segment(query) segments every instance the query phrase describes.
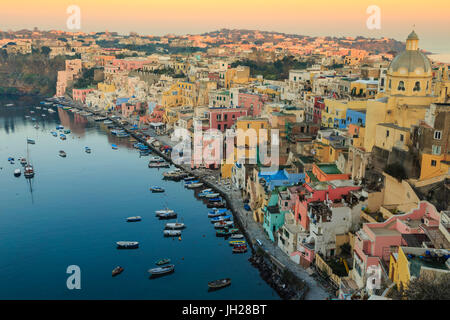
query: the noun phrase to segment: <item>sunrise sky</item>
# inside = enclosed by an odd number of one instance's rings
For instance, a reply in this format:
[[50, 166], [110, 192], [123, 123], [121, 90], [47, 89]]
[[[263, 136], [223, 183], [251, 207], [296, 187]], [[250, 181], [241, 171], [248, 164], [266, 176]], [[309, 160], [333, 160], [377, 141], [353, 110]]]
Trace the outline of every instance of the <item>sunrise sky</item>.
[[[421, 40], [420, 47], [437, 53], [450, 53], [450, 0], [307, 0], [229, 0], [223, 1], [209, 0], [40, 0], [0, 0], [0, 30], [16, 30], [24, 28], [31, 28], [67, 30], [66, 21], [68, 17], [66, 10], [69, 5], [78, 5], [81, 9], [81, 32], [100, 31], [115, 31], [125, 34], [133, 31], [143, 34], [161, 35], [169, 33], [184, 34], [188, 33], [193, 34], [216, 30], [222, 28], [241, 28], [319, 36], [353, 36], [388, 37], [403, 41], [414, 26]], [[369, 5], [378, 5], [381, 10], [381, 30], [369, 30], [366, 26], [366, 21], [369, 15], [365, 11]]]

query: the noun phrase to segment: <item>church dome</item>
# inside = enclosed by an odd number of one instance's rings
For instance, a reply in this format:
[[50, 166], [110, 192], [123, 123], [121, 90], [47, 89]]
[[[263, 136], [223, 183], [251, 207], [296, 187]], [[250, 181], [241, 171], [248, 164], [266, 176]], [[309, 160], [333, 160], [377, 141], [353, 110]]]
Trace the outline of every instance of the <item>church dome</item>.
[[413, 30], [408, 37], [406, 43], [406, 50], [394, 58], [390, 65], [388, 69], [391, 73], [393, 72], [397, 72], [404, 73], [401, 71], [406, 69], [407, 73], [414, 73], [419, 71], [421, 73], [426, 73], [431, 72], [431, 64], [429, 60], [418, 48], [418, 43], [419, 39], [416, 33]]

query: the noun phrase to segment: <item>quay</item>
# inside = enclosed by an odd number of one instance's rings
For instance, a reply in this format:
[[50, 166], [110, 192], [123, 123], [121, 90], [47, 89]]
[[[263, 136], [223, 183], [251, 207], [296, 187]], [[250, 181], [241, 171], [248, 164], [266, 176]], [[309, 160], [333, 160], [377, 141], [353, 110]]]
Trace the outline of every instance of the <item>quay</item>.
[[[132, 137], [138, 141], [146, 145], [155, 153], [176, 167], [193, 176], [218, 193], [226, 200], [227, 206], [234, 216], [234, 220], [237, 225], [246, 239], [252, 251], [252, 257], [249, 259], [254, 266], [258, 268], [263, 279], [267, 282], [279, 293], [282, 298], [290, 297], [290, 299], [299, 300], [323, 300], [328, 299], [335, 294], [329, 285], [315, 274], [308, 273], [304, 268], [294, 262], [275, 244], [268, 239], [263, 230], [253, 219], [251, 214], [244, 209], [244, 203], [241, 192], [237, 189], [233, 188], [226, 190], [222, 184], [218, 183], [220, 179], [216, 171], [205, 169], [192, 169], [190, 166], [177, 164], [173, 162], [170, 156], [162, 152], [144, 139], [118, 120], [105, 112], [100, 112], [91, 109], [77, 101], [73, 101], [70, 97], [66, 96], [66, 100], [71, 101], [70, 106], [80, 110], [87, 111], [96, 116], [106, 117], [116, 125], [124, 130]], [[281, 276], [287, 271], [295, 277], [295, 282], [301, 286], [301, 289], [293, 290], [291, 287], [291, 294], [287, 294], [290, 284], [283, 282]], [[160, 135], [157, 137], [151, 136], [162, 144], [173, 147], [173, 143], [169, 137], [165, 135]], [[256, 241], [258, 239], [263, 245], [259, 246]], [[297, 291], [296, 294], [292, 297], [292, 291]], [[264, 252], [263, 258], [259, 253]]]

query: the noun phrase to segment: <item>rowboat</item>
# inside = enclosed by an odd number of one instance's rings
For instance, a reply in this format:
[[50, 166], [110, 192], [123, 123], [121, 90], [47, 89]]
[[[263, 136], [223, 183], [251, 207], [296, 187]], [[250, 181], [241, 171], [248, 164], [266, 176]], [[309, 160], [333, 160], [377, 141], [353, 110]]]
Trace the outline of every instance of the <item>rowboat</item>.
[[232, 215], [224, 215], [226, 216], [215, 217], [217, 218], [212, 218], [211, 221], [213, 223], [223, 221], [230, 220], [232, 217]]
[[91, 153], [91, 148], [87, 147], [85, 147], [85, 152], [87, 153]]
[[159, 210], [155, 211], [156, 216], [158, 216], [169, 213], [175, 213], [174, 210], [168, 209], [162, 209], [164, 210]]
[[27, 139], [27, 143], [30, 144], [35, 144], [35, 140], [31, 139]]
[[160, 259], [154, 264], [159, 265], [163, 265], [169, 263], [170, 263], [171, 260], [168, 258], [162, 258], [164, 259]]
[[181, 229], [185, 228], [185, 224], [184, 223], [180, 223], [176, 222], [177, 223], [166, 223], [165, 228], [168, 229]]
[[226, 210], [225, 212], [217, 212], [211, 211], [208, 213], [208, 217], [211, 218], [213, 218], [225, 215]]
[[139, 247], [139, 242], [133, 241], [119, 241], [117, 242], [116, 242], [118, 250], [119, 249], [134, 249]]
[[119, 266], [118, 266], [112, 270], [112, 275], [113, 277], [123, 272], [124, 268], [123, 268]]
[[231, 235], [230, 239], [244, 239], [244, 236], [241, 234], [235, 234]]
[[198, 179], [197, 178], [193, 176], [189, 176], [189, 177], [184, 178], [185, 183], [186, 182], [194, 180]]
[[62, 140], [66, 140], [66, 135], [62, 134], [60, 134], [60, 139]]
[[214, 228], [218, 229], [232, 226], [233, 222], [231, 221], [220, 221], [215, 223], [214, 224]]
[[20, 159], [20, 163], [23, 165], [26, 165], [27, 163], [27, 162], [26, 158], [21, 157], [23, 158]]
[[162, 220], [165, 219], [173, 219], [177, 218], [177, 213], [173, 212], [171, 213], [165, 213], [159, 214], [158, 218]]
[[219, 196], [221, 194], [217, 193], [209, 193], [204, 196], [207, 198], [215, 198]]
[[132, 216], [134, 217], [129, 217], [125, 220], [128, 222], [137, 222], [142, 220], [141, 216]]
[[238, 247], [234, 247], [232, 250], [233, 253], [243, 253], [247, 252], [247, 246], [240, 246]]
[[165, 191], [162, 187], [156, 186], [152, 186], [151, 188], [150, 186], [150, 191], [152, 191], [154, 193], [161, 193]]
[[220, 237], [221, 236], [226, 236], [230, 235], [230, 234], [227, 229], [220, 229], [216, 231], [216, 236]]
[[[238, 233], [239, 231], [239, 229], [237, 228], [231, 228], [228, 230], [232, 235], [233, 233], [233, 235]], [[240, 237], [239, 239], [241, 239]]]
[[208, 203], [207, 206], [209, 208], [225, 208], [226, 206], [227, 205], [223, 202], [210, 202], [212, 203]]
[[21, 174], [21, 170], [19, 169], [15, 169], [14, 171], [14, 175], [15, 177], [19, 177]]
[[152, 274], [150, 275], [158, 275], [167, 274], [173, 272], [175, 267], [174, 265], [168, 265], [166, 266], [149, 269], [148, 272]]
[[164, 230], [163, 233], [165, 237], [177, 237], [181, 235], [181, 231], [179, 230]]
[[203, 183], [199, 182], [200, 183], [193, 183], [186, 186], [187, 188], [192, 189], [197, 188], [203, 186]]
[[246, 241], [244, 240], [233, 240], [229, 241], [230, 246], [239, 245], [247, 244], [246, 243]]
[[231, 279], [229, 278], [224, 278], [226, 279], [213, 280], [215, 281], [208, 282], [208, 287], [211, 289], [217, 289], [226, 287], [230, 285], [231, 283]]
[[50, 133], [55, 137], [59, 136], [58, 135], [57, 132], [53, 131]]
[[169, 168], [170, 166], [170, 164], [164, 161], [162, 162], [149, 162], [148, 167], [151, 168]]
[[208, 201], [213, 202], [218, 202], [222, 200], [220, 197], [215, 197], [217, 198], [212, 198], [208, 199]]
[[67, 155], [65, 151], [61, 150], [60, 149], [59, 154], [61, 157], [66, 157]]
[[111, 145], [111, 146], [113, 150], [117, 150], [118, 148], [118, 146], [114, 144]]

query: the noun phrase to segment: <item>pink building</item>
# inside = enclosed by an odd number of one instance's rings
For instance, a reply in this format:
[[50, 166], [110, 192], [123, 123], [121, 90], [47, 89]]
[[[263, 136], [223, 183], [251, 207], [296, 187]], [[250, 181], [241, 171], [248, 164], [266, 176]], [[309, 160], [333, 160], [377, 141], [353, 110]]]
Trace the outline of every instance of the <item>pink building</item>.
[[95, 90], [91, 88], [89, 89], [73, 89], [72, 93], [73, 97], [73, 100], [80, 101], [81, 101], [84, 103], [86, 99], [86, 95], [94, 91]]
[[379, 223], [365, 223], [362, 228], [356, 233], [354, 245], [354, 277], [357, 282], [364, 283], [367, 268], [374, 265], [383, 267], [384, 261], [386, 269], [392, 252], [396, 252], [399, 246], [404, 246], [408, 245], [406, 240], [409, 235], [420, 235], [425, 234], [424, 228], [429, 227], [435, 227], [439, 225], [439, 215], [435, 207], [427, 201], [421, 201], [416, 209], [414, 209], [407, 213], [399, 215], [395, 215], [383, 222]]
[[249, 116], [258, 117], [261, 113], [261, 111], [265, 101], [269, 100], [268, 99], [267, 95], [263, 95], [251, 93], [239, 93], [238, 100], [238, 105], [241, 107], [246, 109]]
[[347, 185], [338, 181], [329, 181], [327, 182], [313, 182], [304, 184], [301, 190], [298, 191], [294, 208], [294, 214], [295, 218], [300, 224], [305, 231], [309, 230], [309, 226], [310, 220], [308, 216], [308, 203], [316, 201], [322, 201], [329, 200], [333, 201], [342, 199], [342, 197], [346, 196], [352, 191], [361, 189], [360, 186]]
[[56, 89], [56, 96], [60, 97], [65, 95], [67, 87], [70, 81], [72, 81], [81, 73], [82, 67], [82, 61], [79, 59], [75, 59], [71, 60], [65, 60], [65, 70], [61, 71], [58, 71]]
[[230, 128], [236, 121], [239, 117], [247, 115], [247, 110], [243, 108], [210, 108], [209, 111], [210, 129], [216, 129], [220, 131], [224, 131]]
[[125, 102], [127, 103], [122, 103], [120, 106], [121, 111], [123, 116], [127, 118], [133, 115], [137, 116], [140, 110], [147, 108], [146, 103], [137, 102], [135, 103], [131, 103]]
[[118, 67], [121, 71], [125, 70], [126, 71], [131, 71], [139, 69], [142, 69], [145, 64], [149, 64], [151, 61], [147, 59], [137, 58], [129, 58], [125, 59], [115, 59], [112, 61], [112, 65]]

